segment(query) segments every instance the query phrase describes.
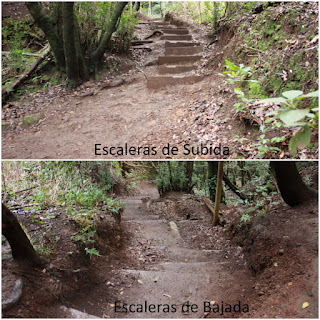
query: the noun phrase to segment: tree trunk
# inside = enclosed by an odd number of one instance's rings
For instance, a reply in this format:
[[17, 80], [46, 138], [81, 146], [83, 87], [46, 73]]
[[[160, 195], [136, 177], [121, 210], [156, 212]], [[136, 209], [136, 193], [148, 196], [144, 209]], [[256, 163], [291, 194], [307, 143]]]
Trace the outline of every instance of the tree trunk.
[[216, 226], [218, 222], [219, 217], [219, 213], [220, 203], [222, 194], [223, 186], [222, 188], [223, 174], [223, 161], [219, 161], [218, 167], [217, 186], [215, 198], [215, 205], [214, 212], [213, 225]]
[[223, 179], [226, 184], [237, 196], [243, 200], [244, 200], [248, 199], [243, 195], [241, 193], [237, 187], [230, 181], [226, 174], [224, 174], [223, 177]]
[[117, 29], [118, 22], [121, 16], [124, 9], [128, 2], [117, 2], [117, 4], [108, 28], [104, 34], [100, 42], [98, 47], [92, 54], [90, 58], [91, 61], [96, 69], [101, 60], [109, 44], [112, 35]]
[[133, 10], [135, 11], [133, 12], [139, 12], [140, 8], [140, 2], [138, 1], [136, 2], [135, 2]]
[[74, 16], [74, 2], [63, 2], [62, 5], [63, 34], [64, 49], [66, 65], [67, 83], [67, 88], [70, 89], [76, 88], [77, 86], [81, 84], [80, 69], [79, 67], [78, 52], [75, 39], [76, 39], [77, 35]]
[[9, 209], [2, 203], [2, 233], [6, 238], [11, 246], [12, 254], [13, 258], [17, 260], [21, 260], [29, 262], [35, 265], [41, 265], [43, 262], [38, 255], [34, 249], [29, 239], [23, 230], [19, 223], [17, 219]]
[[276, 180], [281, 194], [283, 199], [288, 205], [292, 207], [317, 197], [317, 192], [309, 188], [303, 181], [299, 173], [295, 162], [291, 161], [271, 161], [270, 165], [275, 174]]
[[[208, 176], [207, 176], [209, 192], [209, 197], [212, 202], [216, 201], [215, 200], [216, 190], [217, 184], [218, 164], [220, 162], [216, 161], [208, 161]], [[222, 189], [222, 198], [221, 202], [225, 203], [225, 194], [223, 188]]]
[[192, 186], [192, 179], [194, 163], [193, 161], [186, 161], [185, 163], [185, 167], [186, 181], [185, 187], [185, 191], [190, 192], [191, 192]]
[[55, 26], [55, 22], [44, 12], [42, 8], [41, 3], [37, 2], [25, 2], [26, 6], [37, 24], [44, 32], [49, 42], [53, 52], [57, 65], [60, 69], [65, 70], [65, 60], [63, 44], [61, 37], [59, 37], [58, 32]]

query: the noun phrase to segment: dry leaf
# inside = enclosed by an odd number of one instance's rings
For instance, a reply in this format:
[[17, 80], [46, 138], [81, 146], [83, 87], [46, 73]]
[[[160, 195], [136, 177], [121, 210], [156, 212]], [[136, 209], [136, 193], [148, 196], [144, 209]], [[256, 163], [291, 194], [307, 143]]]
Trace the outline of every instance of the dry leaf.
[[309, 303], [308, 302], [304, 302], [302, 306], [302, 309], [304, 309], [308, 307], [309, 305]]

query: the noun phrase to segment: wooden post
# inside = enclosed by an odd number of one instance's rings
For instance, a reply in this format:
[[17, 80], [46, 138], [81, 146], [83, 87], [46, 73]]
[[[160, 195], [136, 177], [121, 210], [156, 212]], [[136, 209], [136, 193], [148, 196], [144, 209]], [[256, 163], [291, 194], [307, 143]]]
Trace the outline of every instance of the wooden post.
[[223, 172], [223, 161], [219, 161], [218, 168], [217, 186], [216, 190], [215, 205], [214, 216], [213, 221], [213, 225], [216, 226], [218, 221], [219, 209], [220, 205], [222, 188]]

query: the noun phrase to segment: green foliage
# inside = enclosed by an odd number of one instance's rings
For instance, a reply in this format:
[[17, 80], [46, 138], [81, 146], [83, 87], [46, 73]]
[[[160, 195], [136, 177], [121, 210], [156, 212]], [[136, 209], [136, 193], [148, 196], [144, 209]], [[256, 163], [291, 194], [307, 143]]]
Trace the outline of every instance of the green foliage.
[[266, 137], [267, 128], [263, 125], [261, 127], [260, 125], [260, 130], [262, 133], [257, 139], [258, 142], [254, 145], [257, 149], [259, 151], [258, 156], [260, 158], [268, 157], [271, 158], [277, 153], [282, 150], [277, 147], [271, 146], [274, 144], [280, 142], [284, 140], [284, 137], [275, 137], [270, 139]]
[[[117, 2], [79, 2], [76, 9], [77, 17], [80, 27], [80, 31], [82, 46], [84, 48], [88, 55], [94, 51], [100, 42], [101, 39], [107, 29], [112, 17]], [[137, 21], [133, 14], [127, 6], [121, 17], [116, 31], [113, 36], [112, 47], [116, 52], [127, 52], [129, 48]]]
[[246, 67], [242, 64], [239, 65], [239, 66], [225, 59], [226, 64], [225, 66], [227, 70], [222, 73], [223, 74], [220, 73], [218, 74], [224, 77], [226, 74], [227, 76], [228, 77], [226, 81], [231, 84], [235, 84], [236, 82], [240, 82], [246, 81], [254, 83], [258, 83], [259, 82], [255, 80], [251, 80], [247, 79], [252, 75], [252, 68], [250, 67]]
[[31, 161], [25, 162], [15, 163], [14, 171], [18, 172], [19, 179], [9, 179], [17, 182], [14, 184], [6, 183], [6, 193], [14, 200], [17, 196], [15, 192], [16, 188], [21, 189], [26, 189], [36, 186], [28, 200], [32, 205], [25, 210], [30, 212], [31, 220], [36, 223], [44, 224], [43, 215], [46, 219], [51, 217], [41, 210], [54, 206], [61, 206], [65, 208], [67, 217], [76, 223], [78, 230], [71, 238], [84, 253], [85, 248], [89, 248], [88, 255], [96, 255], [93, 246], [96, 240], [96, 228], [98, 217], [104, 214], [111, 215], [118, 222], [123, 207], [123, 203], [111, 198], [107, 192], [112, 188], [113, 182], [118, 179], [111, 162], [59, 161], [43, 161], [39, 162]]
[[87, 253], [90, 257], [91, 260], [92, 256], [93, 255], [98, 256], [102, 256], [100, 255], [98, 250], [94, 248], [88, 249], [90, 248], [85, 248], [86, 255]]
[[[303, 94], [303, 92], [299, 90], [292, 90], [290, 91], [286, 91], [282, 93], [282, 97], [271, 98], [262, 100], [262, 102], [280, 103], [283, 108], [280, 109], [276, 112], [268, 115], [274, 115], [274, 117], [266, 121], [266, 123], [273, 122], [275, 125], [279, 119], [284, 127], [301, 127], [291, 138], [289, 144], [289, 149], [295, 157], [297, 149], [306, 147], [310, 145], [312, 132], [311, 131], [312, 128], [318, 128], [318, 116], [319, 108], [317, 103], [319, 95], [318, 91], [311, 92], [307, 94]], [[307, 98], [308, 99], [318, 98], [310, 102], [312, 103], [306, 107], [302, 107], [301, 101]]]
[[183, 162], [160, 162], [157, 168], [157, 178], [154, 180], [157, 186], [160, 194], [163, 194], [170, 191], [180, 191], [184, 188], [186, 181], [185, 171], [184, 169]]
[[225, 10], [226, 6], [226, 2], [201, 1], [190, 1], [186, 2], [173, 2], [166, 4], [164, 1], [164, 5], [165, 9], [164, 12], [169, 13], [178, 19], [187, 21], [193, 23], [212, 23], [218, 20], [223, 17]]

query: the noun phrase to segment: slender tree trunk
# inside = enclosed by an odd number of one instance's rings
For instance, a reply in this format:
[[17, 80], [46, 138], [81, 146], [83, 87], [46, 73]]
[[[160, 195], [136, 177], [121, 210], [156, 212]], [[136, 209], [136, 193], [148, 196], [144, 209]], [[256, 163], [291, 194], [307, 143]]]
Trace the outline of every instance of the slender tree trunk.
[[114, 32], [116, 31], [118, 23], [124, 9], [128, 2], [117, 2], [117, 4], [108, 28], [101, 39], [101, 40], [98, 47], [92, 54], [90, 58], [90, 59], [95, 67], [96, 68], [100, 62], [110, 42], [111, 37]]
[[214, 212], [213, 225], [216, 226], [218, 222], [219, 214], [220, 203], [222, 194], [222, 190], [223, 172], [223, 161], [219, 161], [218, 167], [217, 186], [215, 198], [215, 207]]
[[213, 28], [216, 28], [217, 24], [217, 4], [215, 0], [213, 3]]
[[192, 186], [192, 179], [194, 163], [193, 161], [186, 161], [185, 164], [185, 172], [187, 180], [186, 179], [186, 184], [184, 189], [188, 192], [191, 192]]
[[270, 165], [275, 174], [276, 180], [281, 194], [283, 199], [288, 205], [292, 207], [317, 197], [317, 192], [309, 188], [303, 181], [299, 173], [295, 162], [291, 161], [271, 161]]
[[17, 219], [9, 209], [2, 203], [2, 233], [6, 238], [11, 246], [12, 254], [13, 258], [17, 260], [24, 260], [31, 263], [35, 265], [41, 265], [43, 262], [38, 255], [34, 249], [29, 239], [23, 230], [19, 223]]
[[[210, 199], [213, 203], [215, 200], [216, 190], [217, 184], [218, 164], [220, 162], [216, 161], [208, 161], [208, 175], [207, 180], [208, 178], [209, 196]], [[225, 194], [223, 188], [222, 189], [222, 198], [221, 202], [225, 203]]]
[[55, 23], [43, 10], [40, 2], [26, 2], [25, 4], [38, 26], [42, 29], [46, 36], [52, 49], [57, 65], [60, 69], [65, 70], [65, 61], [63, 43], [61, 37], [59, 37], [57, 27], [56, 29]]
[[134, 12], [139, 12], [140, 8], [140, 4], [141, 4], [138, 0], [136, 3], [135, 1], [134, 8]]
[[237, 196], [243, 200], [244, 200], [248, 199], [243, 195], [241, 193], [237, 187], [236, 185], [235, 185], [231, 182], [226, 174], [224, 174], [223, 177], [223, 179], [226, 184]]

